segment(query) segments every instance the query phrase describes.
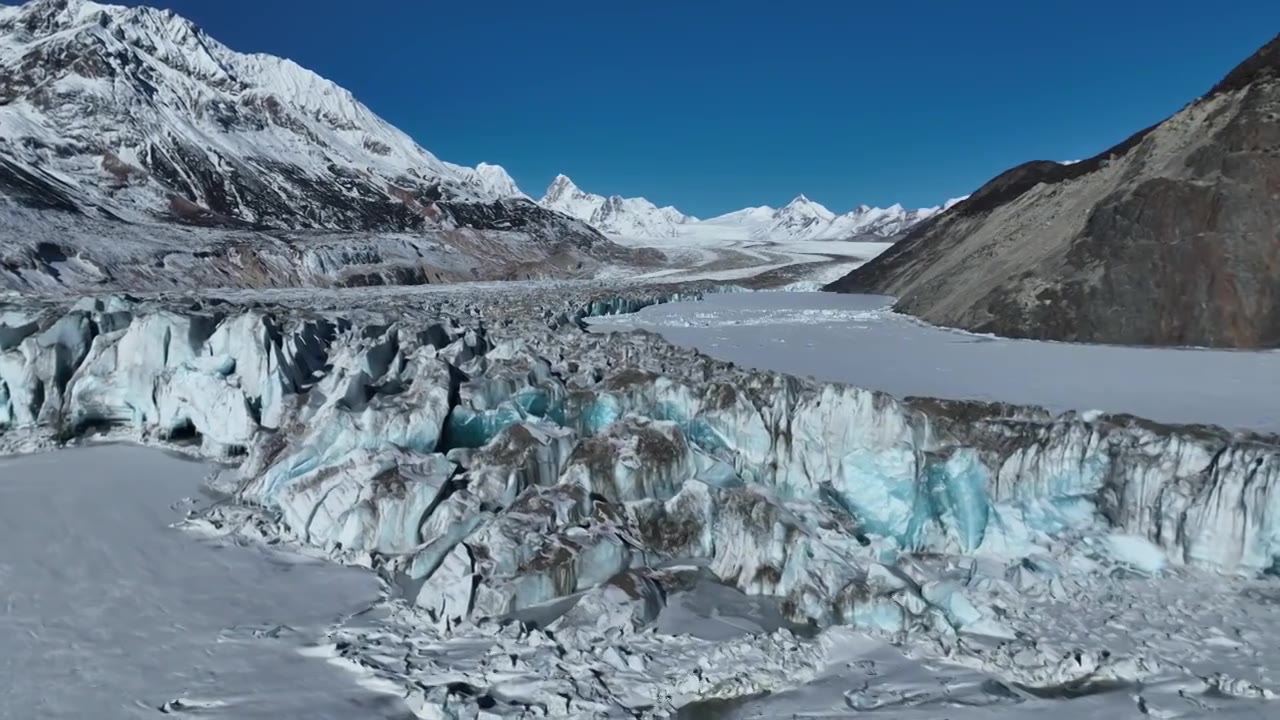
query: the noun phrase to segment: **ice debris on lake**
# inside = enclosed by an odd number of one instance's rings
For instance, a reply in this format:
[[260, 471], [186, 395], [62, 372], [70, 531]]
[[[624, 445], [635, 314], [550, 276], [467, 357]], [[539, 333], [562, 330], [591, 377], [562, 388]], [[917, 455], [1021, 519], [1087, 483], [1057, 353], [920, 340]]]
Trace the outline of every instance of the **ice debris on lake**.
[[[1143, 677], [1141, 659], [1097, 656], [1064, 666], [1016, 630], [990, 594], [1066, 593], [1056, 568], [1125, 569], [1153, 576], [1179, 566], [1252, 578], [1275, 570], [1280, 556], [1280, 455], [1274, 438], [1229, 435], [1213, 428], [1164, 427], [1129, 417], [1062, 415], [998, 405], [894, 398], [859, 389], [740, 369], [669, 345], [648, 334], [602, 335], [581, 332], [584, 316], [637, 309], [662, 295], [570, 296], [519, 306], [501, 296], [390, 307], [381, 318], [321, 309], [242, 307], [220, 301], [157, 302], [117, 297], [6, 309], [0, 319], [0, 439], [9, 449], [96, 433], [144, 441], [185, 442], [205, 455], [239, 463], [220, 480], [241, 502], [264, 511], [272, 530], [344, 561], [376, 567], [405, 591], [401, 615], [442, 643], [476, 632], [509, 651], [513, 643], [562, 643], [566, 632], [628, 637], [652, 627], [673, 594], [709, 578], [748, 595], [775, 598], [785, 621], [818, 630], [850, 626], [891, 637], [927, 637], [943, 656], [1013, 673], [1031, 687], [1105, 676]], [[638, 660], [632, 643], [596, 660], [626, 674], [659, 662], [671, 674], [618, 692], [575, 689], [565, 713], [676, 706], [694, 700], [768, 691], [772, 681], [689, 680], [691, 666], [656, 649]], [[444, 706], [455, 693], [443, 660], [415, 651], [414, 680], [420, 708]], [[548, 708], [549, 686], [570, 681], [549, 670], [532, 698], [506, 688], [503, 702]], [[800, 641], [778, 630], [762, 641], [821, 655], [822, 642]], [[756, 661], [778, 669], [777, 683], [801, 666], [817, 671], [820, 658], [787, 667], [755, 648]], [[1006, 640], [995, 656], [966, 650], [965, 637]], [[473, 667], [476, 683], [499, 684], [487, 654]], [[514, 672], [537, 674], [513, 654]], [[955, 559], [980, 558], [994, 573]], [[358, 662], [376, 667], [376, 649]]]

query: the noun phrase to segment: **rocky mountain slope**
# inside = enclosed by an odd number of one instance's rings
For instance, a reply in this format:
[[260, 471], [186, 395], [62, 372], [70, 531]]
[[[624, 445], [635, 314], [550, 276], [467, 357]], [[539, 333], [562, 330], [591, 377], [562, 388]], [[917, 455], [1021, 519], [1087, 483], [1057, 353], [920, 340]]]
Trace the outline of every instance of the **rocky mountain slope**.
[[1044, 161], [1025, 163], [998, 176], [963, 203], [923, 224], [891, 250], [827, 288], [838, 291], [886, 293], [900, 298], [897, 308], [934, 323], [1009, 336], [1092, 342], [1256, 348], [1280, 346], [1280, 107], [1280, 40], [1279, 36], [1231, 72], [1220, 84], [1167, 120], [1090, 159], [1070, 165]]
[[848, 213], [838, 215], [801, 194], [781, 209], [765, 206], [749, 208], [704, 220], [685, 214], [673, 207], [658, 207], [644, 198], [607, 197], [583, 191], [566, 175], [558, 175], [539, 202], [544, 207], [561, 212], [584, 221], [606, 234], [619, 237], [643, 239], [672, 238], [773, 241], [843, 239], [859, 237], [890, 238], [898, 236], [959, 200], [949, 201], [945, 206], [908, 210], [896, 204], [888, 208], [878, 208], [862, 205]]
[[[302, 232], [362, 233], [398, 233], [408, 235], [418, 257], [455, 250], [466, 255], [475, 244], [520, 245], [524, 261], [535, 262], [561, 254], [569, 267], [618, 249], [584, 223], [543, 209], [522, 195], [504, 169], [490, 164], [471, 169], [442, 161], [370, 111], [345, 90], [290, 61], [266, 55], [236, 53], [171, 11], [102, 5], [84, 0], [35, 0], [22, 6], [0, 8], [0, 227], [9, 237], [39, 237], [43, 250], [34, 243], [6, 247], [0, 271], [19, 288], [53, 259], [78, 258], [109, 277], [122, 261], [87, 238], [118, 233], [97, 222], [199, 225], [219, 229], [201, 242], [201, 251], [218, 254], [220, 245], [253, 243], [246, 233], [269, 233], [263, 243], [282, 243], [305, 255]], [[363, 249], [362, 265], [378, 265], [377, 242]], [[130, 261], [161, 262], [172, 250], [128, 257]], [[50, 219], [49, 210], [83, 217], [83, 224]], [[352, 258], [325, 257], [330, 266], [350, 265]]]

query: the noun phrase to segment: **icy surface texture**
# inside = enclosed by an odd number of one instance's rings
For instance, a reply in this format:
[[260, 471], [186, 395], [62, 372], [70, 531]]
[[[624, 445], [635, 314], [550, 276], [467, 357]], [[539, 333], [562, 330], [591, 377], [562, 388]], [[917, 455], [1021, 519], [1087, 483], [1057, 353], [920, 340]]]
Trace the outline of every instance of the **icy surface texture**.
[[[755, 636], [740, 647], [687, 640], [680, 650], [624, 638], [650, 629], [697, 572], [739, 593], [775, 599], [782, 621], [820, 629], [848, 625], [890, 638], [925, 638], [937, 655], [986, 670], [997, 666], [1027, 686], [1054, 686], [1089, 678], [1145, 678], [1147, 660], [1135, 655], [1083, 656], [1067, 666], [1031, 641], [1007, 598], [1020, 594], [1070, 595], [1065, 578], [1123, 573], [1155, 578], [1187, 568], [1252, 578], [1274, 571], [1280, 553], [1280, 458], [1274, 437], [1229, 435], [1216, 429], [1162, 426], [1128, 417], [1052, 416], [1036, 409], [931, 400], [900, 401], [883, 394], [734, 367], [672, 346], [647, 333], [592, 335], [579, 328], [585, 316], [630, 310], [675, 296], [654, 292], [616, 295], [566, 293], [533, 299], [496, 294], [360, 308], [246, 307], [222, 301], [185, 302], [108, 298], [67, 306], [13, 308], [0, 315], [0, 439], [9, 448], [94, 434], [190, 445], [207, 454], [240, 462], [220, 482], [262, 514], [266, 537], [284, 535], [345, 562], [375, 567], [403, 590], [396, 616], [442, 644], [438, 652], [417, 649], [410, 664], [421, 709], [456, 702], [447, 644], [482, 636], [497, 655], [481, 654], [466, 683], [507, 686], [505, 702], [586, 715], [600, 708], [674, 707], [694, 700], [765, 692], [793, 682], [825, 663], [822, 641], [800, 641], [782, 631]], [[524, 667], [506, 651], [520, 643], [559, 645], [563, 653], [601, 652], [590, 661], [641, 677], [619, 690], [577, 688], [566, 701], [554, 686], [575, 681], [556, 669]], [[697, 658], [706, 653], [751, 657], [752, 669], [721, 678]], [[523, 694], [494, 676], [497, 661], [542, 678]], [[353, 662], [373, 667], [383, 641], [362, 635]], [[994, 657], [971, 649], [973, 637], [1010, 643]]]
[[[487, 511], [499, 516], [523, 493], [559, 485], [584, 490], [583, 516], [600, 503], [621, 514], [635, 504], [672, 504], [695, 480], [715, 510], [678, 520], [730, 528], [739, 496], [750, 493], [748, 508], [773, 508], [745, 523], [749, 531], [791, 527], [803, 538], [818, 538], [826, 522], [858, 550], [839, 549], [838, 557], [886, 558], [893, 552], [983, 553], [1018, 558], [1055, 539], [1102, 529], [1146, 540], [1175, 563], [1246, 575], [1266, 572], [1280, 556], [1280, 464], [1271, 438], [1227, 435], [1214, 429], [1165, 427], [1125, 417], [1052, 416], [1032, 409], [930, 400], [904, 401], [856, 388], [742, 370], [669, 346], [645, 334], [595, 336], [576, 330], [584, 316], [631, 310], [656, 300], [642, 296], [565, 300], [565, 310], [545, 309], [532, 320], [497, 328], [443, 307], [391, 322], [223, 306], [156, 307], [116, 297], [6, 314], [0, 363], [0, 415], [7, 430], [49, 429], [66, 439], [100, 428], [147, 438], [197, 441], [209, 454], [244, 455], [242, 494], [260, 504], [283, 508], [301, 502], [303, 487], [320, 502], [346, 467], [373, 477], [439, 454], [451, 454], [406, 481], [476, 491]], [[427, 507], [448, 497], [413, 498]], [[300, 507], [295, 524], [314, 518]]]

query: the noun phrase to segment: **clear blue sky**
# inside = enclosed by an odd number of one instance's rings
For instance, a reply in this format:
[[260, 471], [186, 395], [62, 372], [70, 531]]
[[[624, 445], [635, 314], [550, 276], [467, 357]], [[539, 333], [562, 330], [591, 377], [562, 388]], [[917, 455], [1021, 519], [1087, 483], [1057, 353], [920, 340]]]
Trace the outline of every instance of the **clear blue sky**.
[[598, 194], [641, 195], [703, 217], [759, 203], [781, 205], [799, 192], [841, 211], [860, 203], [924, 205], [969, 192], [996, 173], [1028, 159], [1074, 159], [1091, 155], [1174, 112], [1280, 31], [1278, 0], [921, 0], [800, 2], [749, 0], [555, 0], [549, 3], [512, 0], [150, 0], [186, 16], [235, 49], [285, 55], [350, 89], [369, 106], [443, 159], [471, 165], [484, 160], [505, 165], [527, 193], [538, 196], [558, 171]]

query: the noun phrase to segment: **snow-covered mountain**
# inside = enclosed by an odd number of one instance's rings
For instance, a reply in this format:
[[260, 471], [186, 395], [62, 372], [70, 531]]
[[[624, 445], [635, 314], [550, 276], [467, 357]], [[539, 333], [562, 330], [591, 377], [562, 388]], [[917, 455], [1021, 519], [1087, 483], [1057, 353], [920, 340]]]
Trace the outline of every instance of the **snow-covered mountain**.
[[499, 198], [516, 198], [529, 199], [519, 188], [515, 181], [502, 166], [482, 162], [476, 166], [476, 173], [487, 192]]
[[234, 52], [173, 11], [99, 4], [88, 0], [34, 0], [22, 6], [0, 8], [0, 196], [23, 205], [90, 213], [95, 216], [143, 222], [163, 219], [245, 227], [344, 231], [517, 230], [539, 237], [591, 245], [603, 240], [591, 228], [541, 208], [522, 195], [503, 168], [485, 164], [473, 169], [442, 161], [373, 113], [346, 90], [285, 58]]
[[720, 234], [783, 242], [789, 240], [820, 240], [862, 238], [868, 237], [889, 239], [901, 236], [916, 225], [955, 205], [962, 199], [950, 200], [941, 206], [907, 210], [897, 203], [885, 209], [862, 205], [845, 214], [836, 214], [824, 206], [801, 194], [784, 207], [776, 209], [766, 206], [749, 208], [699, 222], [695, 232], [702, 235]]
[[766, 206], [748, 208], [704, 220], [683, 214], [674, 207], [658, 207], [644, 198], [606, 197], [584, 191], [565, 175], [558, 175], [539, 202], [543, 207], [561, 212], [584, 221], [608, 235], [627, 238], [673, 238], [776, 241], [843, 239], [861, 237], [894, 238], [958, 202], [954, 199], [943, 206], [908, 210], [896, 204], [888, 208], [876, 208], [863, 205], [846, 214], [837, 214], [802, 194], [778, 209]]
[[785, 206], [773, 212], [768, 221], [758, 232], [766, 238], [809, 239], [824, 235], [830, 228], [837, 216], [822, 205], [800, 195]]
[[560, 212], [584, 221], [601, 231], [611, 235], [638, 238], [666, 238], [682, 236], [683, 226], [698, 222], [697, 218], [685, 215], [672, 207], [658, 207], [644, 198], [625, 198], [615, 195], [606, 197], [586, 192], [577, 187], [570, 178], [562, 174], [556, 177], [538, 203], [543, 207]]

